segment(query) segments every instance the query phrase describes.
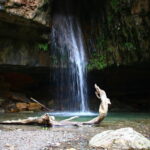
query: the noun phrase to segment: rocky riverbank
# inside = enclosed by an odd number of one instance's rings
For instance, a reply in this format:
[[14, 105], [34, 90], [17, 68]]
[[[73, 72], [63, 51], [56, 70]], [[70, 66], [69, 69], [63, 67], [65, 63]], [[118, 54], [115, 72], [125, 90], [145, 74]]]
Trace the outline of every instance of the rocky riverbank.
[[1, 125], [0, 128], [0, 149], [4, 150], [30, 150], [28, 149], [36, 150], [68, 150], [97, 150], [89, 146], [89, 140], [95, 135], [104, 131], [113, 129], [117, 129], [127, 127], [131, 127], [136, 131], [140, 133], [146, 137], [146, 138], [150, 139], [150, 119], [146, 119], [124, 120], [117, 120], [114, 118], [112, 122], [108, 117], [108, 121], [107, 118], [100, 126], [96, 127], [87, 126], [83, 127], [65, 127], [57, 128], [59, 127], [51, 128], [46, 128], [34, 126], [7, 126]]

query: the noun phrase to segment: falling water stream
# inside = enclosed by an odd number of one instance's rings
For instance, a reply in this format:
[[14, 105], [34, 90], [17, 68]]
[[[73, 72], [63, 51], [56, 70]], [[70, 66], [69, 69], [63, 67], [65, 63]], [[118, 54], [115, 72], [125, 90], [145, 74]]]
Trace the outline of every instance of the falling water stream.
[[77, 19], [75, 17], [62, 15], [58, 14], [60, 15], [55, 15], [53, 19], [52, 34], [52, 45], [54, 57], [56, 64], [57, 68], [59, 68], [55, 73], [55, 79], [57, 86], [57, 94], [56, 92], [58, 104], [63, 111], [76, 112], [89, 112], [88, 103], [86, 79], [86, 64], [87, 64], [83, 39], [81, 29]]

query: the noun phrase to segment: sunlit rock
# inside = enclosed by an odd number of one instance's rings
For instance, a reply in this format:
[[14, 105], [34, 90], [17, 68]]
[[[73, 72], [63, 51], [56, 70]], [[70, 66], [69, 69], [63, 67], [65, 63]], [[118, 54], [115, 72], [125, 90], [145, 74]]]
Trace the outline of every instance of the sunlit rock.
[[28, 104], [26, 103], [17, 103], [16, 106], [19, 111], [22, 111], [27, 110], [28, 106]]
[[93, 147], [100, 148], [115, 150], [127, 150], [131, 149], [138, 150], [142, 149], [147, 150], [145, 149], [150, 149], [150, 141], [141, 134], [137, 132], [131, 128], [120, 128], [122, 129], [112, 130], [105, 131], [101, 133], [96, 135], [90, 140], [89, 145]]
[[41, 110], [42, 107], [40, 107], [42, 106], [37, 103], [29, 103], [28, 108], [30, 111], [36, 111]]
[[[9, 22], [15, 22], [16, 24], [16, 19], [17, 19], [17, 23], [22, 24], [27, 23], [25, 24], [29, 24], [31, 22], [26, 22], [23, 18], [25, 19], [31, 20], [38, 23], [43, 25], [45, 26], [49, 26], [50, 24], [50, 11], [49, 6], [51, 2], [50, 0], [49, 1], [45, 0], [25, 0], [27, 1], [21, 0], [9, 0], [5, 1], [3, 0], [3, 3], [1, 3], [1, 7], [5, 8], [4, 9], [4, 12], [0, 15], [0, 19], [3, 18]], [[9, 13], [10, 15], [11, 13], [11, 19], [10, 17]], [[20, 18], [18, 17], [22, 17], [22, 18]]]

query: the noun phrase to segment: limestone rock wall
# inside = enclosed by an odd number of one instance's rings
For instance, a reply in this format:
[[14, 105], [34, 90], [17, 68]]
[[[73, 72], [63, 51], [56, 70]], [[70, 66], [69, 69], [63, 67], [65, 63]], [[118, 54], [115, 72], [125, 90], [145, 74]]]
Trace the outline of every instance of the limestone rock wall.
[[49, 48], [48, 44], [50, 32], [51, 12], [51, 1], [49, 0], [0, 0], [0, 55], [0, 64], [3, 65], [9, 64], [10, 65], [19, 65], [36, 66], [34, 67], [41, 66], [49, 66], [50, 59], [49, 58], [49, 51], [48, 53]]
[[[31, 23], [30, 22], [30, 21], [33, 22], [41, 24], [45, 26], [50, 26], [50, 7], [51, 0], [0, 0], [0, 7], [2, 12], [0, 14], [0, 20], [2, 20], [15, 23], [22, 24], [25, 22]], [[26, 18], [28, 21], [25, 21]], [[11, 14], [11, 18], [10, 16]]]
[[13, 40], [9, 39], [5, 40], [6, 39], [1, 39], [0, 42], [1, 47], [0, 50], [0, 65], [15, 65], [32, 66], [37, 67], [41, 66], [45, 66], [49, 67], [50, 63], [50, 58], [48, 54], [48, 52], [46, 52], [39, 50], [38, 45], [38, 43], [33, 41], [27, 41]]

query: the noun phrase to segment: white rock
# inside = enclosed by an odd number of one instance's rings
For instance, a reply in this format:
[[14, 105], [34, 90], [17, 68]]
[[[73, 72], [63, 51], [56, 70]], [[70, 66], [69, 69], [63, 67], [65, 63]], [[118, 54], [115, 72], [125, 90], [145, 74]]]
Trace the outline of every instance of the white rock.
[[77, 150], [73, 148], [68, 148], [70, 149], [65, 149], [68, 150]]
[[143, 149], [146, 150], [150, 149], [150, 141], [141, 134], [137, 132], [131, 128], [120, 128], [122, 129], [115, 130], [111, 130], [105, 131], [101, 133], [96, 135], [90, 140], [89, 145], [93, 147], [100, 148], [115, 150], [128, 150], [130, 149], [139, 150]]

